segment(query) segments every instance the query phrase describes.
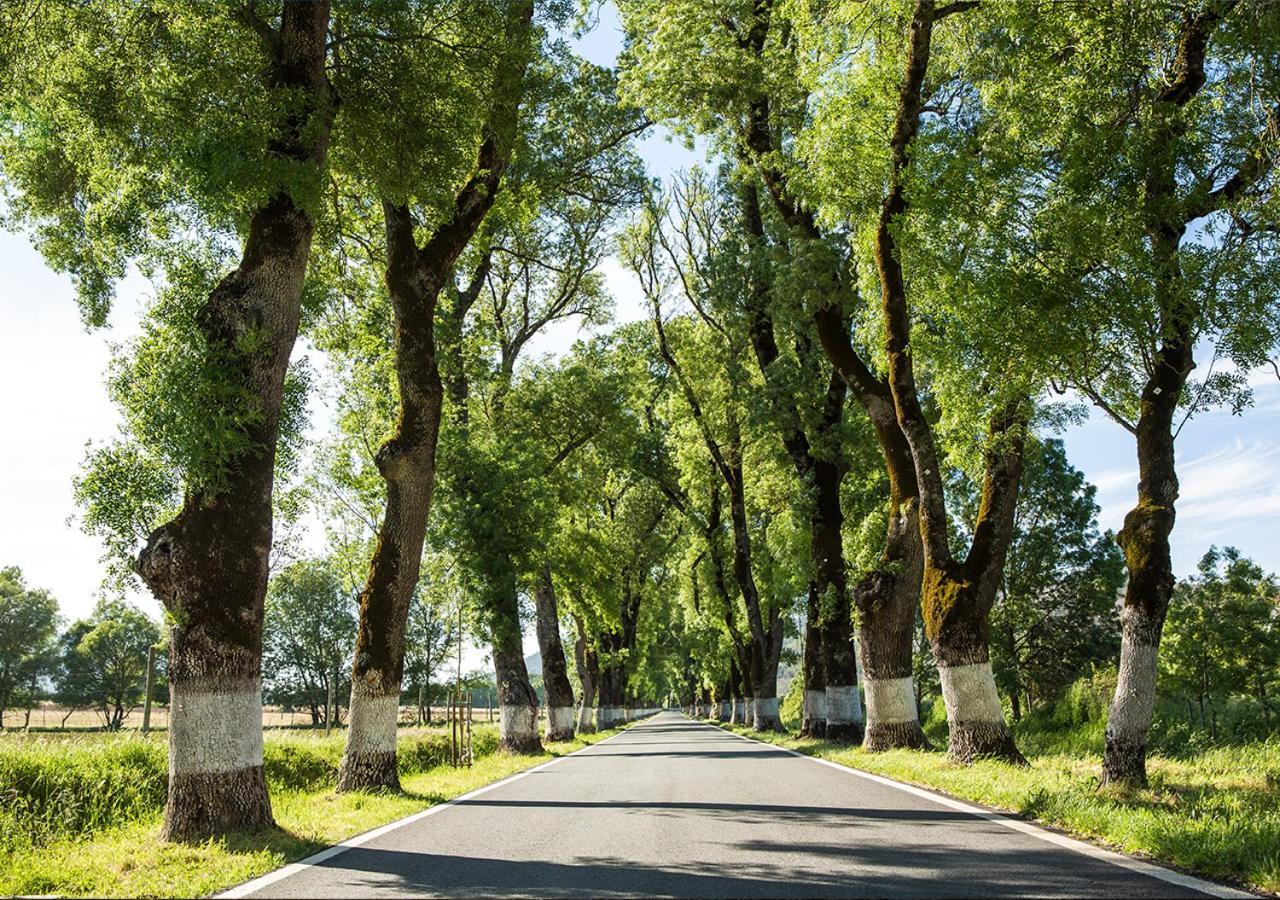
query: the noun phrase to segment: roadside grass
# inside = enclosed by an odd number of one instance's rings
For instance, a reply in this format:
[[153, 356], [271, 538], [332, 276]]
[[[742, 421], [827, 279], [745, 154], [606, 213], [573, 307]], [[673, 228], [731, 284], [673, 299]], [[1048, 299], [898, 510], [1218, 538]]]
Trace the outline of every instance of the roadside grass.
[[859, 747], [780, 734], [758, 733], [746, 727], [721, 725], [731, 731], [806, 754], [1013, 813], [1127, 853], [1149, 857], [1212, 878], [1240, 882], [1268, 892], [1280, 893], [1280, 739], [1200, 751], [1180, 757], [1152, 756], [1148, 760], [1149, 789], [1129, 790], [1100, 786], [1100, 759], [1096, 754], [1029, 754], [1029, 768], [988, 760], [967, 767], [950, 761], [944, 753], [902, 750], [869, 754]]
[[[163, 738], [102, 736], [59, 741], [47, 739], [0, 743], [0, 823], [7, 843], [0, 846], [0, 895], [133, 896], [201, 897], [263, 874], [343, 840], [574, 751], [614, 734], [616, 730], [576, 738], [571, 742], [546, 744], [544, 754], [519, 756], [496, 752], [497, 730], [484, 725], [475, 732], [476, 763], [469, 769], [452, 769], [438, 751], [448, 747], [447, 736], [438, 730], [403, 729], [400, 739], [402, 793], [336, 795], [332, 789], [345, 735], [267, 734], [264, 754], [277, 828], [191, 845], [162, 843], [156, 838], [163, 813], [165, 748]], [[33, 760], [38, 781], [24, 808], [26, 815], [13, 815], [10, 801], [19, 795], [14, 775], [32, 775]], [[105, 794], [101, 803], [83, 802], [96, 788]], [[65, 828], [57, 828], [59, 810], [69, 812]], [[121, 786], [132, 776], [138, 785], [136, 794]], [[157, 795], [153, 763], [158, 760], [160, 781]], [[90, 815], [73, 814], [82, 805], [93, 809]]]

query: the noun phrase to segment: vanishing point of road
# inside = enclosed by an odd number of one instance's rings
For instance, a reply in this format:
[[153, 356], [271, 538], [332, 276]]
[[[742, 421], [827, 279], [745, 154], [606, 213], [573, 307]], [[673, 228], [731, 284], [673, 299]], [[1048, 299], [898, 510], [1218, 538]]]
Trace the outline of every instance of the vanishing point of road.
[[903, 897], [1190, 897], [1247, 895], [1090, 847], [1045, 830], [920, 790], [819, 762], [665, 712], [589, 748], [412, 817], [240, 887], [233, 895], [263, 897], [442, 896]]

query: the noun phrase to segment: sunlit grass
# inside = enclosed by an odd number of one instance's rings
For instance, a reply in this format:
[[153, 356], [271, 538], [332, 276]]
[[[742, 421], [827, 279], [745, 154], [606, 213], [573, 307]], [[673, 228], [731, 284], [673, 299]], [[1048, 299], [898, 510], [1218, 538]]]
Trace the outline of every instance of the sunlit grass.
[[1263, 890], [1280, 892], [1280, 740], [1217, 748], [1178, 758], [1152, 756], [1148, 763], [1150, 788], [1141, 791], [1101, 787], [1099, 758], [1095, 755], [1031, 755], [1029, 769], [989, 760], [965, 767], [952, 762], [942, 752], [898, 751], [868, 753], [857, 747], [775, 734], [762, 734], [734, 725], [735, 732], [855, 768], [1022, 815], [1128, 853], [1146, 855], [1210, 877], [1245, 882]]

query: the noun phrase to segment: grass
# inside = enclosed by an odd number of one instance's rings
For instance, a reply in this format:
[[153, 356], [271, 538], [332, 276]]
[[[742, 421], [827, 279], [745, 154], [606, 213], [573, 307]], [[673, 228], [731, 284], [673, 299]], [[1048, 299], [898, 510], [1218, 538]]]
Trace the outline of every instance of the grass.
[[1148, 765], [1150, 787], [1144, 791], [1100, 787], [1100, 759], [1096, 754], [1062, 753], [1031, 754], [1029, 769], [989, 760], [965, 767], [949, 761], [943, 752], [895, 751], [873, 754], [856, 747], [777, 734], [761, 734], [739, 726], [722, 726], [741, 734], [854, 768], [943, 792], [967, 800], [1018, 814], [1124, 852], [1153, 858], [1211, 878], [1239, 882], [1266, 891], [1280, 893], [1280, 739], [1200, 751], [1180, 757], [1151, 756]]
[[44, 737], [0, 740], [0, 871], [0, 895], [139, 896], [203, 896], [265, 873], [330, 845], [609, 737], [611, 731], [546, 746], [544, 754], [519, 756], [496, 752], [496, 729], [485, 726], [475, 731], [476, 764], [470, 769], [454, 770], [439, 754], [448, 747], [444, 732], [413, 729], [402, 730], [399, 748], [403, 792], [396, 794], [337, 794], [332, 790], [344, 735], [267, 734], [264, 758], [277, 827], [268, 831], [212, 840], [195, 846], [157, 842], [165, 794], [163, 738], [134, 736], [81, 736], [58, 739]]

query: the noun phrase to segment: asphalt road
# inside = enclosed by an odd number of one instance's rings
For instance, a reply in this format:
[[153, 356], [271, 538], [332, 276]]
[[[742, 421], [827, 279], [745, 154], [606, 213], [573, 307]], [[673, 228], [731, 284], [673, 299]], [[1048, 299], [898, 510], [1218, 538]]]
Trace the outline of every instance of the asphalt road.
[[1108, 860], [1106, 852], [1056, 844], [1059, 837], [928, 794], [825, 765], [666, 712], [598, 745], [376, 834], [362, 844], [245, 886], [252, 897], [309, 897], [435, 895], [455, 896], [896, 897], [1204, 897], [1189, 884], [1172, 883]]

